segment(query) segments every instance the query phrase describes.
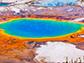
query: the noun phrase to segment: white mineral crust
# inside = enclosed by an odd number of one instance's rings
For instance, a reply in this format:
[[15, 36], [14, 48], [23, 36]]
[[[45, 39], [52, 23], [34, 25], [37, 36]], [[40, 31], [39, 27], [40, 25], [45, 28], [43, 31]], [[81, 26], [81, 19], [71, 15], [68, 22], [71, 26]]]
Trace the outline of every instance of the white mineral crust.
[[81, 58], [82, 62], [84, 62], [84, 58], [83, 60], [84, 54], [84, 50], [82, 50], [75, 48], [76, 46], [68, 43], [58, 42], [47, 42], [47, 45], [41, 45], [41, 46], [39, 49], [38, 47], [36, 52], [38, 55], [34, 58], [37, 59], [39, 61], [43, 59], [44, 58], [45, 58], [44, 61], [47, 62], [54, 62], [55, 63], [60, 62], [61, 63], [66, 61], [66, 57], [68, 57], [68, 62], [72, 61], [70, 60], [76, 61], [80, 61], [79, 56]]

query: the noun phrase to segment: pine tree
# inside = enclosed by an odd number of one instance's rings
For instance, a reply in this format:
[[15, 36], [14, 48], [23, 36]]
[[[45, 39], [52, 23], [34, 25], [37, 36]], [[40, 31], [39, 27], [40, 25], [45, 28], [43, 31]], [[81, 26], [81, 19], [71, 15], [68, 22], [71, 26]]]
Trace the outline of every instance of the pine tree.
[[84, 2], [84, 0], [81, 0], [81, 2]]

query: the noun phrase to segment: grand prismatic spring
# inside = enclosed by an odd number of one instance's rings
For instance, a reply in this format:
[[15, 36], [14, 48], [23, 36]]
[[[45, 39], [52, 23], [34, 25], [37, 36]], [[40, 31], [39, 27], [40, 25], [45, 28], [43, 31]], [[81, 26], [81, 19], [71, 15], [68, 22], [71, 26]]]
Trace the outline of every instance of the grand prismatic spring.
[[0, 3], [0, 63], [64, 63], [83, 63], [84, 61], [84, 1], [82, 0], [1, 0]]
[[[61, 41], [66, 42], [68, 41], [70, 43], [78, 43], [84, 41], [84, 39], [80, 37], [77, 37], [83, 34], [84, 32], [83, 33], [84, 29], [84, 25], [83, 22], [70, 21], [66, 20], [55, 19], [55, 16], [52, 16], [51, 18], [48, 16], [46, 16], [42, 18], [39, 18], [43, 16], [40, 16], [40, 17], [33, 15], [25, 15], [25, 17], [21, 16], [14, 16], [6, 18], [5, 16], [5, 18], [1, 18], [2, 20], [0, 24], [0, 47], [1, 53], [0, 51], [1, 56], [3, 54], [11, 54], [12, 52], [13, 51], [19, 49], [17, 48], [21, 49], [19, 50], [23, 52], [23, 48], [28, 49], [31, 47], [32, 47], [32, 46], [31, 46], [27, 45], [28, 42], [31, 43], [33, 42], [31, 41], [35, 42], [44, 43], [42, 42], [49, 41]], [[37, 46], [34, 46], [33, 47], [33, 48], [35, 47]], [[4, 19], [6, 20], [3, 20]], [[19, 55], [19, 52], [18, 53]]]
[[47, 20], [33, 19], [17, 19], [19, 20], [15, 20], [8, 22], [0, 24], [0, 29], [3, 29], [6, 34], [7, 32], [7, 34], [16, 36], [26, 38], [42, 38], [51, 37], [55, 37], [65, 35], [72, 33], [74, 33], [82, 29], [80, 28], [83, 27], [84, 27], [84, 25], [82, 24], [76, 23], [66, 22], [58, 21], [60, 22], [52, 20]]

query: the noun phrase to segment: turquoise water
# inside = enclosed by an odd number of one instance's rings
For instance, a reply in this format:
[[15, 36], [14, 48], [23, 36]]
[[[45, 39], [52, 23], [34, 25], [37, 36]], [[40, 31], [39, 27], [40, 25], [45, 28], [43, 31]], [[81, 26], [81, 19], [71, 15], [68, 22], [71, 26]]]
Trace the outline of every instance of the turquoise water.
[[41, 6], [60, 6], [68, 4], [71, 5], [75, 5], [75, 3], [79, 2], [76, 0], [41, 0], [37, 3], [34, 3], [34, 5]]
[[0, 6], [4, 6], [9, 5], [9, 3], [0, 3]]
[[1, 24], [0, 25], [0, 29], [4, 29], [5, 31], [5, 33], [16, 36], [20, 37], [31, 38], [35, 38], [50, 37], [55, 37], [65, 35], [71, 33], [73, 33], [79, 30], [81, 30], [81, 26], [82, 28], [84, 25], [79, 24], [75, 23], [65, 22], [59, 22], [51, 20], [45, 20], [31, 19], [20, 19], [16, 20], [8, 22]]

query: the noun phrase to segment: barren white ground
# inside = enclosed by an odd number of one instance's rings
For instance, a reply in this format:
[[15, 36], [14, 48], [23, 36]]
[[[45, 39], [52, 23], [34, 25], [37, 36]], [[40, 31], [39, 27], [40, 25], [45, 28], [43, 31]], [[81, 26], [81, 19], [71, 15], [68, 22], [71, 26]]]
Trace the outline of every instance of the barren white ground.
[[84, 20], [84, 18], [76, 18], [78, 19], [71, 20], [69, 21], [74, 21], [78, 22]]
[[47, 62], [55, 62], [53, 63], [61, 62], [65, 62], [66, 61], [66, 57], [68, 57], [68, 62], [72, 61], [71, 60], [80, 62], [78, 61], [80, 61], [79, 56], [81, 59], [83, 63], [84, 61], [84, 50], [82, 50], [75, 48], [76, 46], [68, 43], [58, 42], [47, 42], [47, 45], [41, 45], [41, 46], [39, 49], [38, 47], [36, 52], [38, 55], [34, 58], [37, 59], [39, 61], [43, 59], [44, 58], [45, 58], [44, 61]]
[[31, 1], [38, 2], [40, 0], [0, 0], [0, 2], [7, 3], [23, 3]]

